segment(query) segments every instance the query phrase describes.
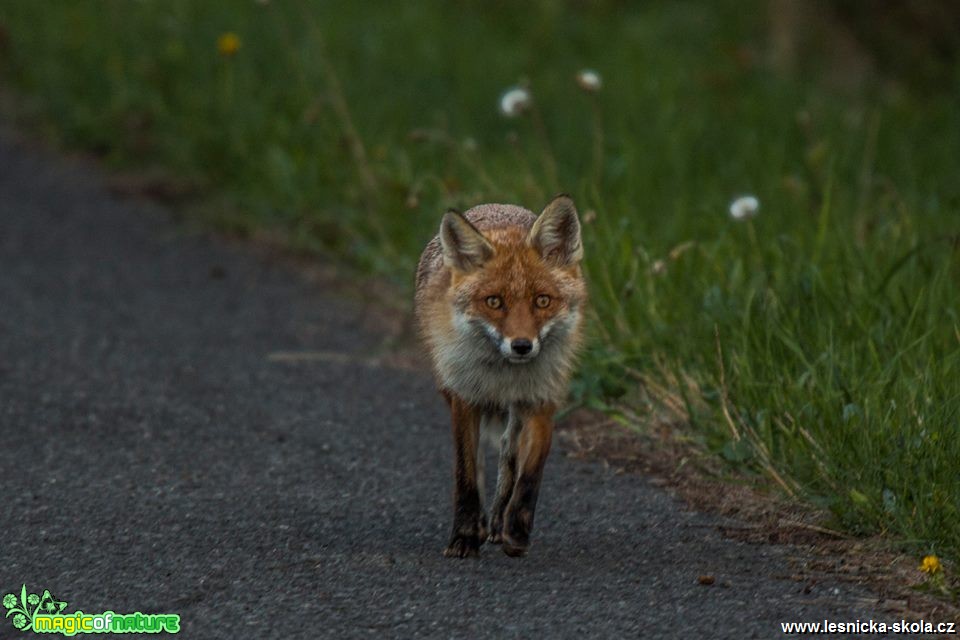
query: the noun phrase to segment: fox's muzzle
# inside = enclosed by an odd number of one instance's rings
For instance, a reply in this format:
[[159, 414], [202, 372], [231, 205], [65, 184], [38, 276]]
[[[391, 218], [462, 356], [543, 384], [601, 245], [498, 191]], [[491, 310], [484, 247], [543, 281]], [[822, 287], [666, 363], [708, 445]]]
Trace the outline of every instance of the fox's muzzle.
[[499, 342], [499, 349], [502, 356], [512, 363], [521, 363], [528, 362], [534, 358], [539, 354], [541, 342], [536, 336], [532, 339], [524, 338], [514, 338], [502, 337]]

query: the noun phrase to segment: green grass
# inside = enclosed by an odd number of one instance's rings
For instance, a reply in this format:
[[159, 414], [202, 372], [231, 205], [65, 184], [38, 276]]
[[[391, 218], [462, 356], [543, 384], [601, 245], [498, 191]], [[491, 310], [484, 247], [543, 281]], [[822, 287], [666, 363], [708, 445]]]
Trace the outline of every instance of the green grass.
[[[818, 83], [816, 58], [803, 76], [778, 75], [765, 64], [763, 5], [650, 2], [630, 9], [619, 3], [410, 3], [326, 1], [306, 4], [238, 2], [6, 2], [0, 3], [0, 23], [10, 35], [0, 63], [34, 119], [66, 146], [97, 150], [113, 166], [161, 168], [217, 193], [215, 219], [236, 229], [282, 229], [296, 246], [346, 256], [355, 264], [396, 279], [399, 291], [409, 291], [416, 257], [446, 209], [490, 201], [519, 202], [537, 210], [557, 191], [569, 191], [592, 221], [584, 226], [596, 335], [574, 389], [578, 401], [611, 410], [651, 405], [685, 419], [706, 448], [833, 512], [840, 527], [860, 534], [883, 532], [910, 550], [960, 558], [960, 337], [957, 246], [960, 208], [960, 119], [955, 88], [924, 90], [885, 83], [843, 91]], [[538, 105], [534, 115], [508, 120], [497, 113], [498, 96], [524, 77]], [[741, 192], [758, 196], [762, 211], [750, 222], [733, 222], [726, 207]], [[601, 72], [605, 87], [593, 96], [578, 90], [572, 75], [585, 66]], [[228, 30], [239, 34], [243, 45], [233, 58], [217, 54], [216, 39]]]

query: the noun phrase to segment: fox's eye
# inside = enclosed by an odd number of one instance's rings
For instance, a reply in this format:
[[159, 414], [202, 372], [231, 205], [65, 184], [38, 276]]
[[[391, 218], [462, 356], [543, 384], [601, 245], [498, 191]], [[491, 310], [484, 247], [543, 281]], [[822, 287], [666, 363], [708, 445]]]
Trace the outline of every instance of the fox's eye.
[[494, 309], [498, 309], [502, 307], [503, 303], [502, 298], [494, 295], [486, 297], [485, 301], [488, 307]]
[[543, 309], [548, 307], [551, 302], [550, 296], [545, 294], [541, 294], [536, 297], [535, 301], [536, 307]]

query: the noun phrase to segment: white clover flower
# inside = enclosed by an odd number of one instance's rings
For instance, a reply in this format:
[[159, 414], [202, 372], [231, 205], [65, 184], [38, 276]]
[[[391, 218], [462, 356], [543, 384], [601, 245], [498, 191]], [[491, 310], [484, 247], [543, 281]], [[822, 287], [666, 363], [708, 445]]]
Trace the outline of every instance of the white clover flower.
[[602, 78], [595, 70], [585, 69], [576, 74], [576, 81], [580, 88], [586, 92], [590, 93], [597, 92], [602, 88]]
[[526, 112], [532, 101], [531, 93], [526, 89], [522, 87], [513, 87], [505, 92], [500, 99], [500, 109], [502, 114], [509, 118], [517, 117]]
[[750, 195], [746, 195], [737, 198], [731, 203], [729, 208], [730, 216], [735, 220], [741, 221], [755, 217], [759, 210], [759, 200], [754, 196]]

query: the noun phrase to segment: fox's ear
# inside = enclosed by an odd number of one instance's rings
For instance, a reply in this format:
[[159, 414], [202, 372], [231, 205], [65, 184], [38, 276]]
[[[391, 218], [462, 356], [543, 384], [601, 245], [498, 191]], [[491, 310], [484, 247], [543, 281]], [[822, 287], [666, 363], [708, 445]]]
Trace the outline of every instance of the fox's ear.
[[528, 235], [527, 243], [538, 251], [544, 259], [559, 265], [568, 265], [578, 263], [583, 257], [580, 226], [575, 205], [568, 195], [559, 195], [550, 202], [536, 220]]
[[440, 230], [440, 238], [443, 251], [443, 258], [445, 264], [461, 271], [468, 272], [481, 267], [488, 260], [494, 255], [494, 248], [484, 236], [459, 212], [451, 210], [446, 213], [442, 220]]

